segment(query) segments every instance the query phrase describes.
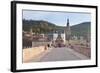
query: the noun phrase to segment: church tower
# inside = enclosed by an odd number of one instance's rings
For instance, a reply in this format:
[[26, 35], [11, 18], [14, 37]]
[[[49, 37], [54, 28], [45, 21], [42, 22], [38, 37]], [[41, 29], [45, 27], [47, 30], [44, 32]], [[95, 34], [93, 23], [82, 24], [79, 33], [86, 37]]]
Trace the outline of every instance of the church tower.
[[67, 19], [67, 23], [65, 31], [66, 36], [66, 40], [69, 41], [71, 37], [71, 31], [69, 23], [69, 19]]

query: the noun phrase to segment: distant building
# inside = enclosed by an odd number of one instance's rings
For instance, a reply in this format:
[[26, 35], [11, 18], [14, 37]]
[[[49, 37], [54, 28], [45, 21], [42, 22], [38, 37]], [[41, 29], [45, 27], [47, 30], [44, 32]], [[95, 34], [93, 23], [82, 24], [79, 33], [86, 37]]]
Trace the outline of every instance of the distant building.
[[74, 35], [74, 36], [70, 38], [73, 40], [78, 40], [78, 37]]
[[[57, 46], [61, 46], [66, 44], [66, 40], [69, 41], [71, 39], [71, 29], [70, 30], [69, 19], [67, 19], [67, 24], [65, 29], [57, 29], [56, 31], [48, 33], [47, 34], [41, 33], [41, 34], [33, 34], [33, 32], [32, 29], [30, 29], [30, 32], [26, 32], [25, 31], [23, 32], [24, 35], [23, 35], [23, 39], [25, 36], [26, 38], [31, 37], [31, 41], [30, 42], [33, 44], [31, 46], [35, 46], [36, 45], [50, 44], [50, 45], [52, 44]], [[25, 46], [24, 44], [23, 46]], [[25, 44], [25, 41], [24, 41]], [[29, 43], [29, 42], [28, 42]], [[29, 46], [30, 46], [30, 45]]]
[[64, 29], [63, 31], [59, 31], [55, 33], [53, 33], [53, 44], [58, 45], [65, 45], [66, 39], [65, 38], [65, 34]]
[[67, 24], [65, 29], [61, 30], [61, 29], [56, 31], [56, 33], [53, 33], [53, 43], [57, 45], [65, 45], [66, 43], [66, 39], [68, 42], [71, 38], [71, 31], [69, 23], [69, 19], [67, 19]]

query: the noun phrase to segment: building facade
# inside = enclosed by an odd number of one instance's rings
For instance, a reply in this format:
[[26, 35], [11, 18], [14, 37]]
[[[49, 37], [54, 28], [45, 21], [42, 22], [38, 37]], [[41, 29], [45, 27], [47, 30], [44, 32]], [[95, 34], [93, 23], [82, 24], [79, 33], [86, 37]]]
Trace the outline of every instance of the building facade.
[[[67, 19], [67, 23], [65, 29], [57, 29], [56, 31], [50, 33], [47, 33], [47, 34], [42, 33], [37, 35], [32, 32], [32, 29], [30, 29], [30, 32], [26, 33], [24, 32], [25, 33], [23, 38], [26, 38], [26, 39], [23, 39], [23, 46], [27, 47], [27, 46], [32, 46], [33, 47], [38, 45], [46, 45], [49, 44], [54, 46], [59, 46], [60, 47], [60, 46], [63, 46], [66, 45], [66, 41], [69, 41], [71, 36], [71, 29], [70, 29], [69, 19]], [[27, 45], [25, 43], [28, 43], [31, 42], [31, 44], [30, 45]], [[31, 37], [31, 41], [28, 39], [28, 37]], [[28, 39], [29, 42], [26, 41]], [[30, 35], [30, 36], [29, 35]], [[24, 41], [25, 40], [25, 41]]]

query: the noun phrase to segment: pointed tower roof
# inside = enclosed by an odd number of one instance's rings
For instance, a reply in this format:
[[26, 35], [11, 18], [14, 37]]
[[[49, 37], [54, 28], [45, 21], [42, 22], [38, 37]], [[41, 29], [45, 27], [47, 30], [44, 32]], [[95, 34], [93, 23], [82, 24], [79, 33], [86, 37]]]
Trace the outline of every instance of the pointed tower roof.
[[69, 19], [67, 19], [67, 27], [69, 27]]
[[62, 42], [63, 42], [63, 40], [60, 33], [59, 35], [58, 33], [58, 36], [55, 42], [59, 42], [57, 43]]

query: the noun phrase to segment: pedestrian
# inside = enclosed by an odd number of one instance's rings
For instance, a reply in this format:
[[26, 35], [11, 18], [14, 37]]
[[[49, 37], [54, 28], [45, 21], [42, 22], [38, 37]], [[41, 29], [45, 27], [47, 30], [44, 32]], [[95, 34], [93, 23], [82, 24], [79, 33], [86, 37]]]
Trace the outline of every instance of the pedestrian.
[[49, 43], [48, 46], [49, 47], [50, 47]]
[[47, 50], [47, 46], [45, 44], [44, 50]]

